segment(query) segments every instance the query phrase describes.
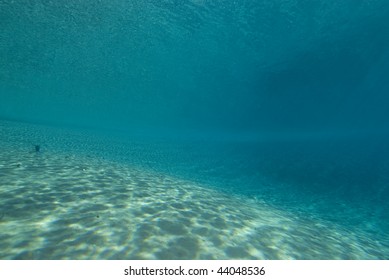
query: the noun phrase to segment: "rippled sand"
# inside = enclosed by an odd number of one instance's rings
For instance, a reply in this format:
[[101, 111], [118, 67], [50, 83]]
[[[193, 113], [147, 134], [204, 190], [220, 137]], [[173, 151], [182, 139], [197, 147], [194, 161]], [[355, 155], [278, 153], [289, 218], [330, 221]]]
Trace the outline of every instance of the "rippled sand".
[[44, 135], [46, 143], [58, 141], [57, 136], [62, 134], [61, 143], [74, 142], [69, 134], [58, 132], [50, 134], [50, 128], [41, 128], [33, 126], [1, 122], [0, 141], [1, 146], [0, 161], [0, 259], [7, 259], [388, 259], [389, 248], [363, 232], [353, 231], [336, 224], [312, 217], [304, 218], [270, 206], [264, 201], [233, 195], [191, 182], [140, 168], [138, 166], [75, 152], [71, 149], [57, 149], [53, 143], [51, 150], [35, 153], [28, 137], [34, 141], [37, 134]]

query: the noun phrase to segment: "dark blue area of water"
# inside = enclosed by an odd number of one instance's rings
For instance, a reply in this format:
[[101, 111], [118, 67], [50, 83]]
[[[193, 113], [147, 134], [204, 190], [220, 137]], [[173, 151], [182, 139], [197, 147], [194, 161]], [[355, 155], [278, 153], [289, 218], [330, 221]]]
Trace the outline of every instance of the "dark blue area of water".
[[1, 4], [0, 85], [1, 95], [0, 116], [6, 118], [98, 127], [132, 128], [137, 127], [234, 131], [264, 131], [347, 130], [368, 130], [379, 131], [386, 128], [389, 104], [386, 92], [389, 85], [385, 75], [389, 68], [389, 30], [387, 22], [389, 6], [385, 0], [369, 3], [361, 1], [319, 1], [315, 2], [273, 1], [257, 3], [250, 1], [231, 2], [227, 1], [178, 0], [114, 1], [79, 1], [55, 2], [22, 0], [17, 2], [4, 0]]

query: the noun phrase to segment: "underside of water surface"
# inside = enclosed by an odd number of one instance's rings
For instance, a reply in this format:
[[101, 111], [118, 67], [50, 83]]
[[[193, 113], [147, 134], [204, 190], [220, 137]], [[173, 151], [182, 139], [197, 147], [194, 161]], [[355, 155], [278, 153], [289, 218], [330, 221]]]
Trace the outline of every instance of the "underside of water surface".
[[327, 1], [265, 0], [260, 1], [190, 0], [78, 0], [60, 1], [0, 0], [0, 172], [0, 259], [382, 259], [389, 260], [389, 78], [389, 4], [385, 0], [365, 1]]

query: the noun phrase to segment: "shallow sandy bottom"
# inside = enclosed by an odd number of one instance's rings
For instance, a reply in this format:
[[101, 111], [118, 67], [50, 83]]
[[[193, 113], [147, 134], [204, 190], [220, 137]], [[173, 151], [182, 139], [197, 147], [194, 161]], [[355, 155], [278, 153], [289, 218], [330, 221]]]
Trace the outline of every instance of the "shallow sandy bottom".
[[71, 153], [54, 149], [38, 153], [31, 151], [31, 146], [25, 148], [27, 139], [19, 139], [33, 134], [34, 130], [28, 133], [28, 126], [23, 126], [24, 133], [12, 135], [9, 124], [2, 122], [2, 136], [0, 160], [0, 259], [7, 259], [384, 259], [389, 257], [389, 248], [362, 231], [348, 229], [339, 225], [313, 217], [305, 218], [271, 206], [264, 201], [226, 193], [204, 186], [148, 170], [141, 169], [136, 166], [93, 156]]

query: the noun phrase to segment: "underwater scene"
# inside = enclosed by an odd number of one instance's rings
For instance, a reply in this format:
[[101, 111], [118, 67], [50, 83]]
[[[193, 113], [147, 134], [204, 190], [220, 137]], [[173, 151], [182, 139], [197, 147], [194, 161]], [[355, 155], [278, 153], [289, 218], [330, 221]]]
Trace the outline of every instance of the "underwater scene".
[[339, 260], [389, 260], [389, 2], [385, 0], [302, 0], [35, 0], [0, 0], [0, 259], [55, 260], [138, 259], [147, 260], [193, 259]]

